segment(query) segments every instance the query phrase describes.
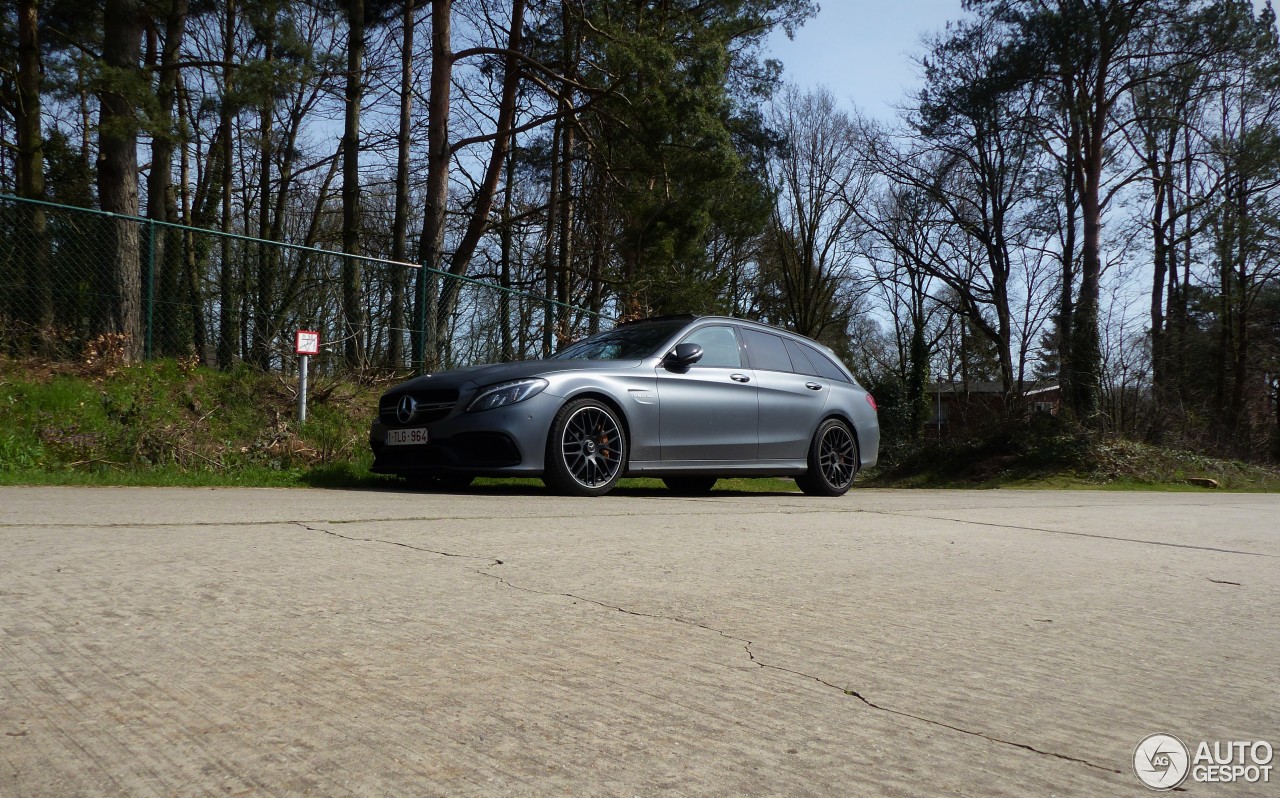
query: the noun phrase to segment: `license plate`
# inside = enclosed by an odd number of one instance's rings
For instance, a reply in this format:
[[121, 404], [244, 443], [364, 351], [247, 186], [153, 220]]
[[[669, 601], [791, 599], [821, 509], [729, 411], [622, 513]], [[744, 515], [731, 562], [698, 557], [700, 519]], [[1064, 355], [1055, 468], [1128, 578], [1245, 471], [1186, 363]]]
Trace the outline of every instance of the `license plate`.
[[428, 442], [428, 428], [420, 427], [421, 428], [387, 429], [384, 441], [386, 445], [405, 445], [424, 444]]

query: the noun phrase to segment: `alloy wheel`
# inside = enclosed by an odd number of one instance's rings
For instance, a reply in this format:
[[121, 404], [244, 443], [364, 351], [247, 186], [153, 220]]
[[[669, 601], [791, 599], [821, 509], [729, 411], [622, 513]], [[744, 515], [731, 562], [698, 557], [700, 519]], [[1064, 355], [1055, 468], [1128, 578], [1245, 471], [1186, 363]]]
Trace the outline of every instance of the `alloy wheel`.
[[575, 410], [564, 424], [560, 445], [560, 454], [567, 472], [582, 487], [593, 488], [610, 483], [618, 474], [622, 466], [622, 432], [613, 416], [601, 407], [586, 405]]
[[834, 488], [841, 488], [851, 483], [856, 472], [857, 455], [856, 446], [848, 429], [841, 424], [833, 424], [827, 428], [820, 444], [819, 463], [824, 478]]

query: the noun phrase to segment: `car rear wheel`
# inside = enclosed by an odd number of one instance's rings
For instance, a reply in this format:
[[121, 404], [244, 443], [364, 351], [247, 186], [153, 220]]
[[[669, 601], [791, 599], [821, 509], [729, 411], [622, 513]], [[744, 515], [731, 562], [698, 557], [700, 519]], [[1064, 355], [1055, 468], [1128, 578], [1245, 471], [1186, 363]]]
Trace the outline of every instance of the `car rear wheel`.
[[705, 495], [710, 493], [717, 481], [716, 477], [688, 476], [684, 477], [664, 477], [663, 481], [669, 490], [676, 495], [687, 496]]
[[808, 472], [794, 479], [803, 492], [809, 495], [834, 497], [843, 495], [849, 490], [858, 469], [858, 457], [857, 444], [848, 426], [841, 420], [832, 418], [821, 422], [811, 442], [808, 457]]
[[557, 414], [552, 424], [547, 446], [544, 481], [552, 489], [569, 495], [598, 496], [607, 493], [614, 487], [624, 471], [627, 454], [627, 443], [621, 424], [613, 410], [601, 402], [586, 398], [567, 403]]

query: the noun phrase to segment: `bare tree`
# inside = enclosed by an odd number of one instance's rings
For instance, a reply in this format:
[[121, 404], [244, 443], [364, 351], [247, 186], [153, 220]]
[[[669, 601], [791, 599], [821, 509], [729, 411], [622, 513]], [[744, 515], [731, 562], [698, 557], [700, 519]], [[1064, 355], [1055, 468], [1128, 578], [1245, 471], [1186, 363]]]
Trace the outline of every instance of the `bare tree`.
[[392, 231], [391, 257], [392, 261], [392, 282], [389, 315], [389, 335], [387, 361], [394, 368], [403, 367], [403, 331], [406, 326], [405, 293], [407, 275], [404, 263], [407, 256], [407, 233], [410, 211], [409, 204], [410, 146], [412, 133], [413, 65], [415, 19], [418, 8], [417, 0], [403, 0], [401, 19], [401, 38], [398, 125], [396, 133], [395, 204]]
[[767, 275], [777, 281], [778, 322], [810, 337], [821, 338], [834, 329], [842, 333], [847, 323], [856, 279], [854, 271], [858, 237], [856, 209], [864, 200], [870, 182], [858, 154], [861, 144], [853, 118], [838, 109], [831, 92], [821, 89], [805, 94], [789, 86], [769, 109], [769, 125], [786, 139], [783, 149], [767, 163], [769, 181], [779, 189], [760, 262]]
[[[911, 130], [900, 146], [884, 135], [869, 137], [868, 157], [887, 180], [913, 192], [912, 202], [891, 204], [894, 216], [863, 220], [907, 258], [911, 267], [925, 271], [947, 287], [938, 297], [964, 317], [962, 331], [972, 330], [987, 340], [995, 353], [1008, 412], [1017, 412], [1024, 363], [1016, 355], [1015, 295], [1019, 289], [1018, 274], [1028, 257], [1038, 263], [1042, 221], [1039, 202], [1044, 174], [1040, 161], [1039, 94], [1034, 87], [1006, 78], [998, 68], [1002, 45], [998, 29], [989, 22], [979, 21], [953, 26], [945, 36], [933, 41], [925, 63], [928, 82], [909, 116]], [[931, 231], [904, 238], [904, 231], [913, 231], [918, 220], [909, 223], [899, 215], [919, 213], [928, 207]]]
[[364, 365], [364, 348], [365, 320], [361, 297], [360, 188], [359, 158], [360, 144], [360, 115], [364, 92], [364, 70], [366, 23], [366, 5], [364, 0], [344, 0], [348, 29], [343, 148], [343, 177], [342, 196], [343, 218], [343, 251], [346, 255], [342, 267], [342, 296], [344, 327], [344, 353], [348, 368], [359, 369]]

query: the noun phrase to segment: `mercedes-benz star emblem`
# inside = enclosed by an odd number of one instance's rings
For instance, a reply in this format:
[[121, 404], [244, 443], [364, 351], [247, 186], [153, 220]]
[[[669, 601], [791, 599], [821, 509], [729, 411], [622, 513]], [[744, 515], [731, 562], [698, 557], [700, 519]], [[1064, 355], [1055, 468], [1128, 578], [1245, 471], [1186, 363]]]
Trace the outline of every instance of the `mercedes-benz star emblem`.
[[410, 422], [414, 416], [417, 410], [417, 403], [411, 395], [405, 394], [398, 403], [396, 413], [398, 421], [402, 424], [406, 424]]

